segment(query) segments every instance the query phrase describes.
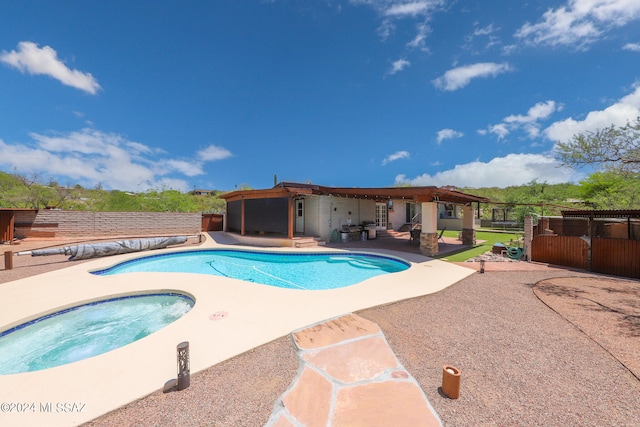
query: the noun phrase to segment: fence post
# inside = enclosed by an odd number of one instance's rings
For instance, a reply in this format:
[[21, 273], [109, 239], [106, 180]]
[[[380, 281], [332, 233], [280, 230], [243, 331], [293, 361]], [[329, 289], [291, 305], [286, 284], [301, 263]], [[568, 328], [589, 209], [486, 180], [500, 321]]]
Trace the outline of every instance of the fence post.
[[13, 252], [11, 251], [5, 251], [4, 254], [4, 268], [5, 270], [9, 270], [13, 269]]
[[524, 233], [523, 242], [525, 254], [525, 261], [532, 261], [531, 247], [533, 239], [533, 220], [532, 216], [526, 216], [524, 219]]

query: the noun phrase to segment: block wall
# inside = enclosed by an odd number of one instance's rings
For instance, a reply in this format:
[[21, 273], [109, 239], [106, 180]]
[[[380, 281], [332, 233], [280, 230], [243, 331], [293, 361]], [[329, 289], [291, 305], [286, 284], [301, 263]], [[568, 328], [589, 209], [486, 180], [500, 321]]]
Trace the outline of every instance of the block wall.
[[16, 212], [15, 219], [15, 238], [34, 237], [79, 237], [122, 236], [157, 236], [183, 234], [195, 234], [200, 232], [202, 228], [202, 213], [143, 212], [97, 212], [53, 210]]

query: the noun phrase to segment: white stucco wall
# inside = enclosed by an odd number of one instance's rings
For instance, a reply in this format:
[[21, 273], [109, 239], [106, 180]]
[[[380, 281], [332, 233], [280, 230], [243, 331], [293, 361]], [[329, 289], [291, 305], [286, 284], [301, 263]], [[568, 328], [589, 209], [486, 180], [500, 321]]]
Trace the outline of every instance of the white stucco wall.
[[[445, 206], [443, 203], [437, 203], [438, 208], [437, 215], [437, 228], [440, 230], [444, 228], [448, 230], [462, 230], [463, 226], [463, 217], [461, 214], [462, 210], [462, 206], [456, 206], [456, 211], [457, 217], [446, 217]], [[408, 201], [403, 199], [393, 199], [393, 210], [388, 210], [388, 220], [392, 225], [393, 230], [397, 230], [406, 223], [406, 205]], [[421, 213], [422, 209], [422, 203], [415, 203], [415, 213]], [[419, 224], [422, 220], [422, 215], [419, 215], [416, 220]]]
[[344, 198], [327, 196], [307, 196], [305, 199], [305, 235], [319, 237], [328, 242], [331, 241], [333, 230], [340, 230], [342, 226], [347, 224], [350, 217], [352, 225], [359, 225], [366, 221], [375, 221], [375, 202], [370, 200]]
[[398, 230], [401, 226], [405, 224], [406, 220], [406, 201], [399, 199], [397, 200], [393, 200], [393, 210], [388, 210], [388, 222], [391, 223], [391, 229]]
[[305, 211], [304, 215], [305, 225], [305, 235], [312, 236], [320, 236], [321, 234], [320, 230], [321, 216], [321, 206], [319, 197], [305, 197]]
[[[340, 230], [342, 226], [347, 224], [348, 217], [353, 225], [360, 225], [366, 221], [375, 222], [375, 201], [371, 200], [326, 196], [305, 196], [305, 235], [319, 237], [328, 242], [331, 240], [333, 230]], [[406, 206], [407, 200], [399, 199], [393, 199], [393, 209], [387, 212], [388, 221], [394, 230], [398, 230], [406, 221]], [[458, 230], [463, 229], [463, 217], [457, 218], [440, 218], [444, 207], [441, 203], [437, 203], [437, 216], [437, 229]], [[422, 204], [418, 203], [415, 207], [415, 213], [422, 211]], [[425, 220], [419, 215], [418, 219]]]

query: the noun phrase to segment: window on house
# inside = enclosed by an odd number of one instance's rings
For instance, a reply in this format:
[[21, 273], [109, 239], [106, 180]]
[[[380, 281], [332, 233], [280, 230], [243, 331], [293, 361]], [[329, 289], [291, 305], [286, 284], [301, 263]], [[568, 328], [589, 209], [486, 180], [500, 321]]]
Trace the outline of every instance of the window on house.
[[452, 204], [444, 204], [444, 217], [447, 218], [456, 218], [456, 206]]

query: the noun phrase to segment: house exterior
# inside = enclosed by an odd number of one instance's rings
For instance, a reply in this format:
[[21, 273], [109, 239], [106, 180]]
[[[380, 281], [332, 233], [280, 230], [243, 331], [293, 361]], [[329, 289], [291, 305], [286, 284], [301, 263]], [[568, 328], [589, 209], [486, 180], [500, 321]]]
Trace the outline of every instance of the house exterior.
[[[421, 203], [400, 199], [398, 200], [391, 200], [388, 206], [388, 221], [389, 219], [388, 229], [403, 231], [407, 230], [421, 224], [422, 208]], [[437, 221], [437, 227], [440, 231], [443, 229], [461, 231], [463, 227], [463, 211], [462, 206], [454, 203], [438, 202]], [[476, 225], [479, 226], [480, 220], [476, 218]]]
[[193, 191], [193, 195], [200, 196], [211, 196], [214, 192], [214, 190], [200, 189], [194, 189]]
[[314, 236], [326, 241], [337, 241], [343, 232], [362, 231], [373, 228], [380, 230], [392, 228], [397, 229], [406, 224], [407, 218], [419, 212], [422, 231], [420, 239], [421, 251], [424, 244], [430, 256], [437, 252], [438, 211], [440, 203], [444, 206], [455, 205], [456, 209], [463, 208], [465, 220], [462, 229], [463, 241], [475, 242], [475, 205], [488, 202], [488, 199], [438, 187], [345, 188], [327, 187], [318, 185], [283, 182], [270, 189], [234, 191], [221, 196], [227, 203], [225, 230], [243, 235], [283, 235], [290, 239], [296, 236]]

